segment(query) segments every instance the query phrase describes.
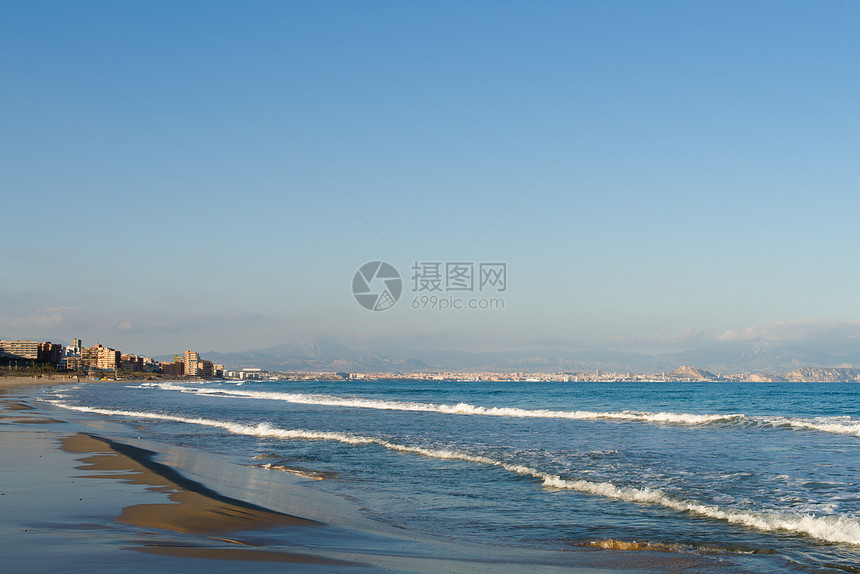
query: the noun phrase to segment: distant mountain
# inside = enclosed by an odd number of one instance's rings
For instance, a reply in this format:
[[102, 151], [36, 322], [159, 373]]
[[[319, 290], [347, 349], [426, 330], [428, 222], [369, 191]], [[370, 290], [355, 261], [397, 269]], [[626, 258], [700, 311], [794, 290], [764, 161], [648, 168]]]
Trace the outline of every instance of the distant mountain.
[[685, 351], [658, 355], [664, 360], [670, 363], [692, 365], [717, 373], [744, 372], [763, 372], [783, 374], [795, 369], [806, 367], [834, 368], [846, 365], [860, 365], [860, 352], [849, 355], [833, 355], [817, 349], [789, 346], [776, 346], [765, 348], [748, 344], [732, 342], [733, 343], [716, 343]]
[[[602, 349], [472, 352], [456, 350], [416, 349], [395, 346], [362, 350], [351, 349], [329, 339], [320, 338], [241, 352], [221, 353], [215, 352], [201, 353], [207, 360], [224, 365], [228, 370], [254, 367], [276, 371], [379, 372], [454, 371], [545, 372], [591, 373], [599, 369], [604, 372], [653, 374], [660, 373], [679, 378], [701, 380], [734, 373], [748, 373], [750, 377], [761, 381], [830, 379], [853, 380], [853, 365], [860, 365], [860, 353], [844, 356], [831, 355], [821, 351], [787, 347], [760, 348], [750, 344], [714, 342], [682, 352], [651, 354]], [[821, 373], [814, 369], [830, 370]]]
[[671, 377], [684, 379], [699, 380], [699, 381], [706, 380], [712, 380], [716, 378], [713, 373], [698, 368], [686, 366], [682, 366], [677, 369], [665, 374]]
[[223, 353], [211, 352], [201, 354], [204, 358], [218, 364], [223, 364], [229, 369], [257, 367], [269, 370], [305, 370], [309, 371], [318, 370], [332, 370], [334, 365], [341, 363], [352, 363], [357, 357], [357, 353], [330, 340], [324, 339], [284, 344], [270, 347], [242, 352]]
[[852, 368], [798, 368], [784, 375], [786, 380], [792, 382], [860, 382], [860, 370]]

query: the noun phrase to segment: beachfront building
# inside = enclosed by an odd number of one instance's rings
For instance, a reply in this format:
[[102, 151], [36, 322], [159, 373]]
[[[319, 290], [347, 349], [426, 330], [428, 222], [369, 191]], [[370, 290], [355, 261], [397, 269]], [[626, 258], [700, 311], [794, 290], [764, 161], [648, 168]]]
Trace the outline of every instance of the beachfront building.
[[184, 361], [176, 360], [172, 362], [161, 362], [161, 372], [166, 375], [170, 377], [182, 377], [185, 373], [185, 365]]
[[75, 338], [72, 345], [63, 347], [61, 360], [59, 364], [61, 368], [75, 370], [83, 369], [82, 354], [82, 347], [80, 339]]
[[198, 375], [204, 378], [212, 378], [214, 375], [214, 365], [211, 361], [205, 360], [201, 360], [198, 364]]
[[150, 357], [143, 357], [143, 372], [154, 373], [161, 372], [161, 362], [157, 361]]
[[39, 350], [40, 344], [35, 341], [24, 341], [18, 340], [12, 341], [0, 340], [0, 355], [8, 356], [12, 358], [38, 360], [39, 356]]
[[82, 370], [86, 365], [83, 363], [83, 359], [79, 356], [66, 356], [61, 360], [60, 367], [71, 370]]
[[143, 357], [129, 354], [121, 354], [121, 369], [125, 371], [138, 372], [142, 372], [144, 366]]
[[86, 367], [104, 370], [115, 370], [121, 365], [121, 352], [117, 350], [113, 349], [97, 344], [96, 346], [82, 349], [82, 354], [81, 361]]
[[34, 360], [42, 362], [52, 363], [56, 365], [60, 364], [63, 354], [63, 346], [55, 343], [47, 342], [40, 343], [35, 341], [10, 341], [0, 340], [0, 356], [5, 356], [10, 358], [19, 359]]
[[51, 363], [55, 365], [59, 365], [63, 356], [63, 345], [47, 342], [39, 343], [38, 350], [38, 359], [39, 361]]
[[186, 350], [183, 355], [174, 355], [174, 362], [164, 362], [160, 364], [161, 372], [166, 375], [172, 377], [188, 377], [211, 378], [223, 375], [223, 365], [215, 365], [210, 361], [202, 359], [197, 352]]
[[185, 371], [185, 376], [197, 376], [202, 375], [200, 361], [199, 353], [190, 350], [186, 350], [184, 355]]

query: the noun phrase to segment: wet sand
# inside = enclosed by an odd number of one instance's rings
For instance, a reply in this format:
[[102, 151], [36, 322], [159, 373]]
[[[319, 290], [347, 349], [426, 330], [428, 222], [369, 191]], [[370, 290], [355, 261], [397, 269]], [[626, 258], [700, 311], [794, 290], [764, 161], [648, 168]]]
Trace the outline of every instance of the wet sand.
[[28, 387], [50, 385], [70, 384], [83, 381], [79, 378], [74, 376], [57, 375], [53, 376], [0, 376], [0, 388], [6, 388], [8, 389], [22, 387]]
[[[301, 485], [302, 478], [272, 469], [243, 468], [205, 453], [185, 452], [171, 457], [169, 450], [157, 452], [112, 435], [111, 423], [76, 418], [56, 409], [44, 408], [34, 396], [39, 384], [27, 379], [0, 388], [0, 536], [4, 552], [4, 567], [19, 572], [69, 571], [108, 572], [120, 571], [204, 572], [269, 572], [274, 561], [295, 572], [741, 572], [738, 566], [714, 557], [614, 546], [610, 549], [581, 548], [559, 551], [466, 545], [401, 531], [351, 514], [358, 512]], [[192, 472], [196, 465], [203, 469], [203, 482]]]
[[82, 464], [76, 469], [90, 471], [106, 471], [110, 472], [90, 474], [91, 478], [117, 479], [132, 484], [146, 485], [149, 490], [165, 493], [172, 503], [134, 505], [125, 507], [117, 520], [122, 523], [151, 528], [157, 528], [179, 532], [211, 535], [240, 531], [265, 529], [283, 525], [320, 526], [317, 522], [271, 511], [261, 507], [221, 495], [196, 482], [186, 479], [168, 467], [152, 460], [152, 452], [93, 435], [79, 433], [60, 439], [62, 450], [72, 453], [81, 453], [91, 455], [79, 459]]
[[[0, 539], [3, 543], [4, 566], [19, 572], [90, 570], [95, 572], [119, 569], [125, 571], [156, 569], [170, 571], [182, 563], [182, 571], [195, 570], [194, 563], [222, 562], [214, 571], [248, 571], [241, 563], [290, 563], [294, 572], [366, 571], [359, 563], [279, 548], [262, 548], [251, 538], [243, 539], [250, 531], [278, 531], [281, 537], [296, 531], [323, 527], [322, 523], [278, 512], [223, 495], [154, 460], [154, 452], [86, 432], [65, 432], [61, 429], [77, 425], [46, 415], [28, 402], [25, 394], [32, 384], [29, 379], [9, 386], [0, 396]], [[82, 560], [80, 549], [92, 548]], [[160, 502], [144, 502], [156, 497]], [[75, 548], [66, 546], [73, 539]]]

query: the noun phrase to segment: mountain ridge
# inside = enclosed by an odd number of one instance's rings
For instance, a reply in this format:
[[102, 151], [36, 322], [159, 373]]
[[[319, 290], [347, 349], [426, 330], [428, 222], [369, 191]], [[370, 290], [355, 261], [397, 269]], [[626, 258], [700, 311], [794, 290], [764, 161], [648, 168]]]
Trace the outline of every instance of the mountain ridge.
[[[361, 350], [352, 349], [331, 339], [321, 337], [313, 339], [239, 352], [207, 352], [200, 355], [229, 369], [256, 368], [274, 371], [336, 371], [362, 373], [381, 372], [413, 373], [418, 371], [487, 372], [553, 372], [586, 373], [598, 371], [642, 374], [665, 373], [692, 379], [707, 379], [729, 374], [746, 373], [759, 376], [761, 380], [830, 379], [841, 377], [855, 378], [855, 365], [860, 366], [860, 352], [849, 355], [832, 355], [822, 351], [787, 347], [762, 348], [738, 343], [721, 344], [675, 352], [651, 354], [598, 348], [586, 349], [557, 349], [524, 351], [476, 352], [460, 350], [422, 349], [394, 346], [385, 348]], [[801, 369], [824, 369], [815, 372]]]

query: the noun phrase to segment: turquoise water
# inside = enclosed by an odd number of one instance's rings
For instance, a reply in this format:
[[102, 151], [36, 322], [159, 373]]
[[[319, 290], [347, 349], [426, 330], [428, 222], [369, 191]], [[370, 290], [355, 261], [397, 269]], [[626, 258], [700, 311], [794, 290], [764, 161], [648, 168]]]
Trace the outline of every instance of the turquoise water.
[[855, 571], [860, 564], [860, 384], [534, 383], [381, 382], [151, 383], [124, 385], [88, 385], [54, 390], [53, 404], [130, 423], [138, 436], [233, 456], [245, 463], [327, 476], [311, 486], [358, 501], [375, 520], [430, 535], [535, 548], [570, 549], [612, 539], [651, 545], [665, 549], [721, 555], [755, 571]]

